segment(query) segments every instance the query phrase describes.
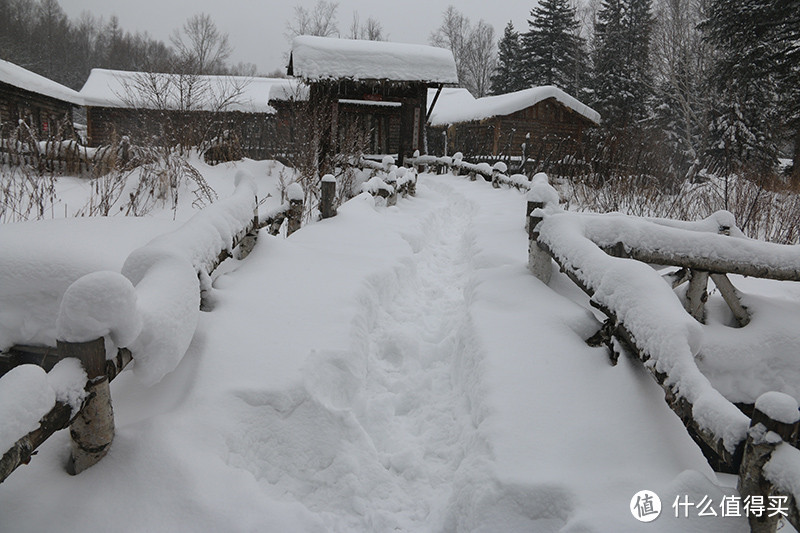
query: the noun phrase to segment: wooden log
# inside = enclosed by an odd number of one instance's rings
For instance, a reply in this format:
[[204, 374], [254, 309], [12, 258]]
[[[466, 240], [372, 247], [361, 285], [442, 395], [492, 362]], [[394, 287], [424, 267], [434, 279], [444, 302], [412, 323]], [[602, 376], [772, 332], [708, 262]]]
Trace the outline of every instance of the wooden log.
[[[57, 431], [67, 428], [74, 419], [71, 406], [58, 402], [40, 421], [39, 427], [19, 440], [5, 453], [0, 461], [0, 483], [8, 477], [20, 465], [28, 463], [35, 450]], [[107, 360], [105, 366], [106, 376], [110, 382], [132, 361], [132, 353], [127, 348], [120, 348], [117, 355], [112, 359]]]
[[288, 220], [287, 231], [287, 237], [296, 231], [300, 229], [303, 212], [303, 207], [304, 203], [302, 199], [290, 199], [289, 203], [290, 207], [287, 216]]
[[[728, 473], [738, 473], [744, 446], [744, 442], [739, 443], [733, 452], [729, 451], [725, 446], [723, 437], [714, 434], [700, 426], [693, 416], [693, 404], [678, 394], [667, 383], [667, 375], [656, 370], [653, 365], [644, 365], [662, 388], [665, 393], [665, 400], [673, 411], [682, 421], [692, 439], [696, 442], [703, 452], [709, 463], [716, 471]], [[625, 326], [620, 322], [613, 311], [594, 300], [590, 300], [591, 305], [602, 311], [615, 325], [614, 336], [636, 356], [642, 363], [646, 363], [651, 357], [647, 352], [638, 345], [635, 338]], [[590, 286], [571, 268], [544, 243], [538, 243], [539, 247], [546, 252], [559, 266], [564, 273], [591, 298], [594, 294], [594, 289]]]
[[[763, 473], [763, 469], [778, 445], [784, 442], [793, 442], [797, 439], [798, 426], [797, 401], [783, 393], [770, 392], [763, 395], [757, 400], [747, 437], [740, 469], [737, 488], [743, 499], [747, 498], [760, 497], [766, 506], [769, 496], [774, 495], [776, 491], [771, 482], [767, 480]], [[747, 513], [752, 533], [774, 533], [777, 529], [780, 517], [777, 515], [771, 516], [766, 511], [759, 516], [754, 513]], [[781, 408], [775, 409], [776, 400], [789, 406], [789, 410], [794, 412], [793, 420], [785, 418]]]
[[258, 199], [256, 196], [255, 200], [255, 204], [252, 221], [248, 232], [244, 236], [239, 244], [239, 248], [238, 259], [242, 260], [250, 254], [254, 248], [257, 240], [259, 223], [258, 204]]
[[335, 179], [332, 175], [328, 174], [322, 178], [321, 189], [321, 197], [320, 210], [322, 219], [334, 217], [337, 213], [335, 205], [335, 201], [336, 183]]
[[64, 357], [75, 357], [80, 360], [89, 380], [86, 389], [88, 395], [79, 414], [70, 424], [71, 454], [66, 470], [72, 475], [78, 474], [95, 464], [105, 456], [114, 438], [114, 422], [108, 378], [106, 372], [105, 341], [102, 337], [93, 341], [77, 343], [57, 341], [58, 348]]
[[[700, 257], [693, 255], [674, 253], [664, 250], [650, 250], [628, 249], [625, 256], [634, 259], [650, 264], [669, 265], [710, 272], [730, 273], [759, 278], [779, 280], [789, 280], [800, 281], [800, 269], [788, 267], [783, 268], [762, 266], [730, 260], [724, 258]], [[610, 255], [616, 256], [615, 245], [604, 245], [599, 247]]]
[[705, 323], [705, 310], [704, 305], [707, 299], [708, 295], [706, 290], [709, 276], [707, 271], [690, 269], [689, 274], [689, 285], [687, 289], [684, 303], [684, 307], [688, 313], [701, 323]]
[[742, 305], [740, 299], [738, 292], [732, 284], [726, 274], [718, 273], [711, 273], [710, 276], [725, 301], [733, 313], [738, 324], [742, 327], [746, 326], [750, 321], [750, 316], [747, 308]]
[[[539, 235], [537, 228], [538, 224], [544, 219], [542, 217], [530, 215], [528, 226], [529, 239], [528, 268], [534, 275], [544, 283], [548, 284], [552, 275], [552, 268], [551, 255], [539, 245], [538, 239]], [[544, 202], [528, 202], [533, 205], [531, 211], [544, 207]]]

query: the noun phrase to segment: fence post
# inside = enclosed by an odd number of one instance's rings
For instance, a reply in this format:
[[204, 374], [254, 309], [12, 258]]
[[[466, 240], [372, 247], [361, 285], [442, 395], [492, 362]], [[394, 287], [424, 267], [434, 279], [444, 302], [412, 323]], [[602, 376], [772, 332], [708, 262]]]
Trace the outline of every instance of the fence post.
[[544, 208], [545, 203], [540, 201], [532, 201], [528, 200], [528, 205], [530, 209], [528, 217], [529, 251], [529, 255], [528, 266], [530, 271], [545, 284], [549, 283], [552, 273], [551, 259], [547, 252], [541, 249], [538, 244], [539, 233], [535, 227], [544, 219], [539, 216], [534, 216], [530, 214], [533, 210]]
[[301, 228], [301, 223], [304, 207], [304, 192], [301, 185], [295, 182], [290, 185], [287, 189], [287, 193], [290, 207], [287, 216], [288, 220], [287, 227], [287, 237], [296, 231]]
[[320, 207], [321, 217], [324, 219], [330, 218], [336, 215], [337, 211], [334, 204], [335, 198], [336, 182], [335, 177], [331, 174], [327, 174], [322, 178], [321, 189], [321, 203]]
[[258, 204], [259, 206], [257, 195], [255, 198], [255, 205], [253, 213], [252, 228], [241, 241], [238, 257], [239, 260], [246, 258], [254, 248], [256, 243], [259, 229], [260, 219], [259, 221]]
[[87, 398], [80, 412], [70, 425], [71, 447], [71, 454], [67, 467], [68, 473], [72, 475], [78, 474], [95, 464], [105, 456], [114, 438], [114, 421], [108, 377], [105, 372], [106, 362], [105, 342], [102, 337], [93, 341], [73, 343], [74, 342], [57, 341], [57, 347], [61, 357], [75, 357], [79, 359], [88, 377]]
[[[789, 395], [778, 392], [768, 392], [760, 396], [756, 402], [744, 449], [743, 459], [740, 468], [737, 489], [743, 499], [758, 497], [762, 498], [763, 504], [767, 506], [769, 496], [774, 496], [773, 485], [763, 476], [763, 468], [770, 459], [773, 452], [782, 442], [793, 443], [797, 437], [800, 418], [797, 401]], [[748, 518], [752, 533], [772, 533], [776, 531], [780, 517], [776, 512], [772, 517], [766, 510], [759, 516], [748, 512]]]
[[689, 284], [687, 288], [684, 307], [698, 322], [704, 323], [705, 319], [705, 312], [704, 305], [708, 297], [707, 289], [707, 285], [709, 277], [709, 272], [700, 270], [690, 269], [689, 274]]

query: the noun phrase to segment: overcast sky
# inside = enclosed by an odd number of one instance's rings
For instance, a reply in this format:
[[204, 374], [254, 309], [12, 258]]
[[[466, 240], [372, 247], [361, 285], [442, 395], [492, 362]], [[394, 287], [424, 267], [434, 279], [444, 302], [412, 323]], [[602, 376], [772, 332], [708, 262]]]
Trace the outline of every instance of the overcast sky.
[[[67, 14], [74, 21], [84, 10], [107, 20], [113, 15], [117, 16], [123, 29], [130, 32], [147, 31], [152, 37], [167, 42], [171, 32], [182, 25], [189, 16], [202, 12], [210, 14], [220, 30], [227, 33], [234, 48], [232, 63], [243, 62], [254, 63], [262, 74], [285, 67], [284, 60], [289, 48], [285, 35], [287, 21], [293, 17], [294, 6], [303, 5], [310, 10], [316, 0], [289, 1], [263, 0], [58, 0]], [[474, 23], [482, 19], [494, 26], [496, 37], [500, 37], [507, 22], [511, 19], [518, 30], [527, 28], [527, 18], [536, 1], [503, 0], [396, 0], [389, 2], [378, 0], [340, 0], [337, 15], [340, 31], [346, 33], [350, 26], [354, 12], [358, 12], [362, 23], [370, 16], [380, 21], [390, 41], [427, 44], [428, 37], [441, 23], [443, 12], [451, 3]]]

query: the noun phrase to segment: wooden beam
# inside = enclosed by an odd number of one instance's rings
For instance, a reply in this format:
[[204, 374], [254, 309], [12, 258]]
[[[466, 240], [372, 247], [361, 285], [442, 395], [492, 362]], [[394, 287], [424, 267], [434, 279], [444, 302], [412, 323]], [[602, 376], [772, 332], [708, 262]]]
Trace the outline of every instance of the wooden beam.
[[747, 308], [742, 305], [740, 299], [738, 292], [732, 284], [726, 274], [717, 273], [713, 273], [709, 275], [719, 290], [723, 298], [726, 302], [733, 313], [738, 324], [742, 327], [746, 326], [750, 321], [750, 316]]
[[[663, 250], [642, 250], [627, 248], [620, 242], [613, 245], [597, 245], [604, 251], [610, 255], [617, 257], [627, 257], [651, 264], [664, 265], [669, 265], [710, 272], [731, 273], [760, 278], [779, 280], [787, 280], [800, 281], [800, 269], [787, 267], [781, 268], [770, 268], [721, 258], [697, 257], [679, 253], [675, 253]], [[621, 247], [625, 249], [624, 255], [619, 255]]]
[[684, 303], [684, 307], [691, 316], [701, 323], [705, 323], [705, 310], [704, 305], [707, 300], [707, 286], [709, 275], [708, 271], [690, 269], [689, 272], [689, 285], [687, 289]]

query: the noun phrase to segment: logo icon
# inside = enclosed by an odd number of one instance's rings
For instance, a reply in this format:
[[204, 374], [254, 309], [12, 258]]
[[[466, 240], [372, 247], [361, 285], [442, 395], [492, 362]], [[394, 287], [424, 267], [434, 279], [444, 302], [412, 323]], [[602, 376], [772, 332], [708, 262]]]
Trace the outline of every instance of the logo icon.
[[647, 490], [643, 490], [636, 493], [632, 498], [630, 504], [630, 509], [633, 516], [641, 522], [651, 522], [659, 516], [661, 511], [661, 500], [655, 492]]

